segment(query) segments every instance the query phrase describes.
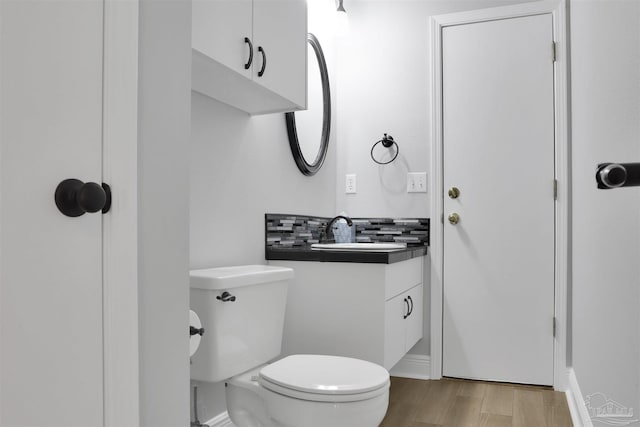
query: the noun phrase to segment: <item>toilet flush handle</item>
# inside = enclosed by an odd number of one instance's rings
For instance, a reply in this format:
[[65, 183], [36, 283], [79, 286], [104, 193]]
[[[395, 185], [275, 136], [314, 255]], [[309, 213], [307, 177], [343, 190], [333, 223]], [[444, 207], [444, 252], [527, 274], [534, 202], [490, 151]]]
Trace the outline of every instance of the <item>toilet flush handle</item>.
[[216, 299], [221, 301], [224, 302], [234, 302], [236, 301], [236, 297], [230, 294], [229, 292], [225, 291], [222, 294], [222, 295], [217, 296]]

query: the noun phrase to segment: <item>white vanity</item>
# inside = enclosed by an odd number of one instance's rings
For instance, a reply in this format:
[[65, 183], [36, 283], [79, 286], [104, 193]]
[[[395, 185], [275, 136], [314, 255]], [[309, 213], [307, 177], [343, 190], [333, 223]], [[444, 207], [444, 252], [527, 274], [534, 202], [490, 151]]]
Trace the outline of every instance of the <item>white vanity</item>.
[[293, 268], [295, 276], [289, 285], [282, 355], [303, 353], [348, 356], [371, 361], [390, 369], [400, 360], [423, 335], [423, 280], [424, 256], [420, 256], [389, 264], [379, 263], [296, 261], [270, 260], [269, 264]]

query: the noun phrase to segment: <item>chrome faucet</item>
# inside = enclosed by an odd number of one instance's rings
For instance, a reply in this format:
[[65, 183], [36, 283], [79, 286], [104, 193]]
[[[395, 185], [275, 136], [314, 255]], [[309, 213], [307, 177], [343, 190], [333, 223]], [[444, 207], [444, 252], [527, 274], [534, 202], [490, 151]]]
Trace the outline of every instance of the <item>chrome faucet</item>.
[[351, 227], [354, 225], [350, 217], [339, 215], [332, 218], [327, 224], [323, 234], [324, 236], [324, 240], [321, 234], [320, 242], [333, 241], [335, 240], [333, 233], [333, 228], [332, 230], [333, 225], [337, 220], [342, 219], [346, 220], [348, 226]]

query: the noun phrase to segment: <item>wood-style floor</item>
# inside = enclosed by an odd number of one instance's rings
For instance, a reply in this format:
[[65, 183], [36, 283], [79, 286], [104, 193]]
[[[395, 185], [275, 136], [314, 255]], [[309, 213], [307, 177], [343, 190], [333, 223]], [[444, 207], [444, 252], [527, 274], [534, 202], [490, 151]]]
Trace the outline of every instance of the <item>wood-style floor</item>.
[[388, 412], [380, 427], [573, 427], [564, 393], [555, 391], [550, 388], [530, 386], [450, 379], [434, 380], [418, 380], [392, 377]]

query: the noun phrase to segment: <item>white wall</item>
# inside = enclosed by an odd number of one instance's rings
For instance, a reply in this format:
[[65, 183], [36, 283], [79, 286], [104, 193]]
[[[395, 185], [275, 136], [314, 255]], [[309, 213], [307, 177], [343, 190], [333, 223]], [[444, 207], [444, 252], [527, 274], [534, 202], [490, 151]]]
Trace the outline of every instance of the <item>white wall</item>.
[[[190, 268], [198, 268], [246, 264], [264, 264], [264, 213], [293, 213], [328, 216], [335, 212], [335, 158], [336, 134], [334, 126], [325, 164], [317, 174], [311, 177], [304, 176], [297, 168], [290, 151], [283, 113], [253, 117], [195, 92], [192, 95], [192, 108], [190, 159], [191, 180], [190, 191]], [[224, 387], [222, 383], [199, 383], [199, 419], [204, 423], [225, 410]], [[326, 58], [333, 91], [335, 86], [334, 54], [328, 25], [320, 20], [325, 16], [322, 9], [316, 10], [317, 3], [309, 2], [309, 30], [318, 36]], [[320, 91], [320, 87], [309, 90]], [[335, 114], [335, 102], [332, 109]]]
[[188, 426], [189, 361], [187, 328], [188, 322], [188, 190], [189, 116], [190, 108], [191, 8], [189, 0], [154, 1], [141, 0], [139, 12], [139, 200], [139, 258], [140, 426], [167, 427]]
[[[349, 33], [338, 43], [337, 109], [337, 157], [336, 208], [357, 217], [430, 217], [429, 195], [425, 193], [406, 193], [407, 172], [429, 172], [430, 156], [430, 120], [429, 61], [430, 53], [429, 16], [525, 2], [521, 0], [480, 0], [458, 1], [402, 0], [348, 0], [344, 4], [349, 17]], [[383, 137], [383, 133], [392, 134], [400, 148], [400, 154], [394, 162], [383, 166], [374, 163], [370, 156], [371, 146]], [[429, 288], [425, 286], [425, 314], [424, 337], [410, 352], [416, 354], [429, 354], [430, 313], [428, 309]], [[345, 174], [357, 174], [357, 194], [345, 194]], [[429, 283], [429, 263], [425, 257], [425, 284]]]
[[640, 393], [638, 389], [640, 324], [639, 320], [640, 260], [640, 188], [629, 188], [606, 191], [596, 189], [594, 174], [597, 163], [606, 161], [621, 162], [640, 162], [640, 4], [637, 0], [615, 1], [588, 1], [574, 0], [570, 2], [572, 90], [573, 212], [573, 279], [572, 292], [573, 328], [572, 359], [577, 378], [584, 396], [600, 392], [628, 407], [640, 410]]

